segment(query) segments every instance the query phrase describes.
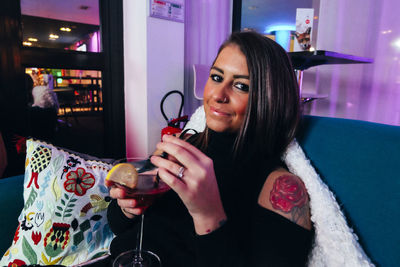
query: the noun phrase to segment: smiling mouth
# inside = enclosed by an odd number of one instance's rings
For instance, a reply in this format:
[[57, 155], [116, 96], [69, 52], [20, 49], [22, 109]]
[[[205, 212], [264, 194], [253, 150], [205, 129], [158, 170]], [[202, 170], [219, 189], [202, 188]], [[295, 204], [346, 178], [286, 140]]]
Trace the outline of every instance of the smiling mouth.
[[210, 107], [210, 109], [211, 113], [217, 116], [227, 117], [230, 116], [230, 113], [225, 112], [221, 110], [217, 109], [213, 107]]

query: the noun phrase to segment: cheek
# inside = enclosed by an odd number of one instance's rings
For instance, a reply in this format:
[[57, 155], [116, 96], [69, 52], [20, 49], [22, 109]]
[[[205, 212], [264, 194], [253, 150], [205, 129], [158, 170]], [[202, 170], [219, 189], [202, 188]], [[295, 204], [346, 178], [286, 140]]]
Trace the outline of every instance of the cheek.
[[244, 116], [246, 112], [248, 101], [248, 96], [243, 96], [235, 101], [235, 111], [238, 116]]
[[213, 91], [211, 86], [209, 86], [209, 81], [207, 81], [206, 86], [205, 84], [203, 95], [203, 100], [205, 104], [209, 98], [210, 98], [212, 94], [212, 90]]

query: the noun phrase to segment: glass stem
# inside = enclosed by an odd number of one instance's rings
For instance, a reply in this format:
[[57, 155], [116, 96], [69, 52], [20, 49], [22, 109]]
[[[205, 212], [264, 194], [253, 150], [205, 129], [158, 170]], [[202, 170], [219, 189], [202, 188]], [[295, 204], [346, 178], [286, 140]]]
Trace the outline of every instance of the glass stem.
[[140, 223], [140, 228], [138, 232], [137, 244], [136, 247], [137, 253], [135, 257], [135, 261], [138, 262], [143, 262], [142, 253], [142, 247], [143, 233], [144, 217], [144, 213], [141, 214]]

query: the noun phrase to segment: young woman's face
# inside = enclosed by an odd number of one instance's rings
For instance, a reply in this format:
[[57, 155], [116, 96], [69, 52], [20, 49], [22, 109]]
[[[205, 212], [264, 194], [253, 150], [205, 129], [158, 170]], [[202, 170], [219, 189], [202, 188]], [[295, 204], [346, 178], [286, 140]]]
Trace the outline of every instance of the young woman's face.
[[248, 99], [249, 86], [250, 84], [248, 68], [245, 56], [237, 45], [227, 45], [220, 53], [211, 69], [209, 78], [205, 86], [204, 95], [204, 107], [206, 118], [207, 126], [211, 129], [217, 132], [237, 132], [240, 128], [244, 120]]

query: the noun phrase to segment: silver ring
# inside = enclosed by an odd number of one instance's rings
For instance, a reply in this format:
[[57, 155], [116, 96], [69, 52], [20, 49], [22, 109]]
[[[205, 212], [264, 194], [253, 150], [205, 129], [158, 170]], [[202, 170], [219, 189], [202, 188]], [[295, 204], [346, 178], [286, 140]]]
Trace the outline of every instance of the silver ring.
[[182, 166], [181, 166], [177, 175], [178, 178], [182, 179], [183, 178], [183, 174], [185, 170], [186, 169]]

